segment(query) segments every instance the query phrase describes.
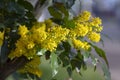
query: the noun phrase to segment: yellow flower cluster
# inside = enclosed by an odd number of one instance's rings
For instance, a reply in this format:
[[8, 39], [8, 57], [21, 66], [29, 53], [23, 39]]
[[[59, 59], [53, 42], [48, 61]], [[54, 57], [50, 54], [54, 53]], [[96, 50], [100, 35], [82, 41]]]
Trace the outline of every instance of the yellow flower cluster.
[[20, 26], [18, 29], [19, 32], [17, 33], [21, 35], [21, 37], [25, 37], [25, 35], [29, 32], [26, 26], [24, 25], [25, 26]]
[[91, 16], [91, 13], [87, 11], [83, 11], [80, 15], [77, 15], [79, 16], [75, 18], [77, 18], [77, 22], [84, 22], [89, 20]]
[[95, 32], [90, 32], [88, 36], [89, 39], [94, 42], [99, 42], [100, 40], [100, 34]]
[[2, 32], [0, 32], [0, 46], [2, 46], [4, 37], [4, 31]]
[[30, 34], [34, 42], [39, 44], [43, 42], [47, 37], [47, 32], [45, 31], [46, 29], [46, 25], [43, 23], [38, 23], [36, 24], [32, 27], [30, 31], [32, 33]]
[[50, 30], [46, 31], [46, 27], [48, 27], [44, 24], [46, 23], [37, 23], [37, 24], [33, 26], [29, 31], [26, 26], [20, 26], [18, 29], [18, 34], [22, 37], [16, 42], [16, 46], [15, 50], [12, 50], [10, 55], [9, 53], [9, 57], [13, 59], [15, 57], [25, 56], [29, 59], [34, 58], [32, 57], [36, 54], [37, 50], [36, 52], [36, 46], [38, 46], [42, 49], [44, 49], [48, 50], [52, 52], [52, 51], [56, 51], [54, 50], [56, 49], [58, 44], [62, 41], [64, 41], [68, 38], [66, 38], [67, 34], [68, 36], [69, 30], [65, 28], [63, 28], [60, 26], [56, 25], [48, 29]]
[[[36, 68], [36, 63], [38, 66], [38, 63], [34, 61], [39, 61], [35, 59], [35, 57], [39, 46], [39, 49], [44, 49], [48, 50], [52, 52], [55, 51], [58, 45], [59, 44], [63, 41], [66, 41], [71, 40], [74, 46], [77, 50], [82, 49], [87, 50], [91, 47], [90, 46], [87, 41], [99, 42], [100, 40], [100, 33], [102, 29], [101, 23], [102, 23], [100, 19], [98, 18], [92, 18], [90, 12], [86, 11], [84, 12], [83, 12], [75, 18], [73, 20], [75, 23], [75, 27], [73, 28], [64, 28], [60, 25], [54, 23], [49, 19], [44, 22], [40, 22], [35, 24], [32, 28], [28, 30], [26, 26], [19, 26], [18, 30], [18, 34], [21, 36], [16, 43], [16, 48], [10, 52], [12, 53], [9, 54], [9, 58], [12, 58], [10, 59], [17, 57], [24, 56], [31, 60], [32, 58], [33, 60], [33, 61], [27, 64], [25, 68], [24, 67], [24, 71], [32, 73], [37, 75], [40, 76], [39, 70], [37, 69]], [[0, 33], [0, 37], [4, 34]], [[32, 70], [31, 68], [32, 65]]]
[[[42, 49], [45, 49], [51, 51], [55, 51], [59, 43], [63, 41], [67, 41], [67, 39], [71, 39], [76, 48], [80, 48], [87, 49], [90, 47], [86, 40], [86, 42], [84, 42], [77, 39], [80, 37], [85, 38], [85, 37], [90, 40], [94, 42], [99, 42], [100, 40], [100, 32], [102, 29], [101, 22], [100, 18], [91, 18], [90, 12], [87, 11], [83, 12], [78, 16], [74, 19], [75, 24], [75, 28], [63, 28], [62, 26], [55, 24], [49, 19], [44, 22], [36, 23], [29, 31], [26, 26], [20, 26], [18, 29], [18, 34], [22, 37], [17, 41], [16, 45], [16, 49], [12, 51], [10, 55], [9, 56], [10, 58], [19, 57], [23, 55], [30, 59], [34, 56], [37, 51], [36, 50], [36, 46], [39, 46], [41, 50]], [[84, 48], [83, 46], [84, 44]]]
[[48, 35], [45, 41], [43, 41], [42, 45], [41, 43], [42, 48], [44, 48], [48, 50], [53, 51], [57, 48], [57, 45], [62, 41], [64, 41], [68, 38], [65, 37], [68, 35], [69, 31], [68, 29], [64, 28], [63, 28], [60, 26], [52, 26], [54, 27], [50, 28], [49, 32], [48, 30]]
[[85, 24], [76, 23], [75, 29], [72, 29], [77, 33], [76, 36], [83, 36], [84, 37], [88, 32], [89, 31], [88, 26], [84, 25]]
[[71, 29], [69, 33], [69, 37], [73, 42], [75, 48], [80, 49], [81, 48], [86, 50], [90, 48], [90, 44], [89, 46], [88, 42], [85, 42], [77, 39], [77, 38], [82, 37], [82, 39], [86, 38], [90, 40], [91, 41], [95, 42], [99, 42], [100, 40], [100, 32], [102, 31], [103, 27], [101, 25], [102, 23], [100, 18], [93, 18], [90, 13], [91, 12], [85, 11], [81, 13], [81, 14], [74, 18], [75, 26], [75, 28]]
[[[34, 55], [36, 54], [35, 43], [32, 39], [31, 35], [28, 34], [29, 33], [29, 30], [25, 26], [21, 26], [19, 27], [18, 32], [21, 35], [21, 38], [16, 42], [16, 48], [14, 50], [11, 50], [11, 53], [9, 54], [9, 56], [12, 59], [16, 57], [19, 57], [23, 55], [23, 56], [26, 56], [29, 59], [33, 58]], [[21, 31], [21, 30], [23, 30]], [[25, 30], [25, 32], [24, 31]], [[23, 32], [22, 32], [23, 31]]]
[[89, 46], [87, 42], [83, 42], [79, 40], [75, 39], [73, 39], [73, 43], [76, 49], [78, 49], [82, 48], [86, 50], [88, 50], [90, 48], [90, 44]]
[[35, 57], [23, 67], [20, 69], [19, 68], [19, 72], [24, 73], [29, 73], [39, 76], [37, 77], [41, 77], [42, 73], [39, 68], [40, 60], [41, 59], [37, 56]]
[[103, 28], [101, 25], [102, 23], [101, 19], [97, 17], [98, 18], [92, 18], [90, 23], [88, 24], [93, 27], [93, 30], [97, 32], [101, 32]]

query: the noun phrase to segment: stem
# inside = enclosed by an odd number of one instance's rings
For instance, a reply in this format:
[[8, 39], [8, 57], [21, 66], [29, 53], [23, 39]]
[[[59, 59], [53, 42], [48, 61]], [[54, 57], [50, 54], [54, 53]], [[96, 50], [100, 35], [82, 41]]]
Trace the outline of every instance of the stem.
[[2, 65], [0, 65], [0, 80], [5, 80], [9, 75], [13, 73], [20, 68], [25, 65], [28, 61], [25, 57], [19, 57], [21, 58], [17, 58], [6, 63]]

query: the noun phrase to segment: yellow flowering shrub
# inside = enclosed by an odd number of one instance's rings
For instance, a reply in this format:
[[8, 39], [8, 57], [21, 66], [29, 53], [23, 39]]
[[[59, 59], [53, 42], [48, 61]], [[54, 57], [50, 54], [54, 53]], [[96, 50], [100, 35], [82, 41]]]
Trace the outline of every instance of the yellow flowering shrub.
[[[91, 46], [89, 43], [89, 40], [93, 42], [99, 42], [100, 40], [100, 33], [102, 29], [101, 22], [102, 21], [98, 18], [92, 18], [89, 11], [84, 11], [79, 15], [72, 20], [75, 22], [75, 27], [73, 28], [67, 28], [57, 24], [53, 22], [49, 19], [44, 22], [35, 23], [32, 27], [33, 28], [28, 29], [27, 26], [23, 25], [19, 26], [18, 30], [18, 34], [21, 36], [17, 41], [15, 45], [16, 45], [16, 48], [10, 52], [12, 53], [9, 54], [9, 58], [14, 59], [12, 58], [23, 56], [27, 57], [27, 59], [31, 60], [30, 62], [26, 64], [24, 68], [19, 71], [22, 72], [28, 72], [37, 75], [39, 78], [41, 74], [40, 72], [39, 74], [39, 69], [37, 68], [39, 64], [39, 60], [38, 56], [36, 59], [35, 55], [36, 56], [38, 51], [37, 50], [39, 46], [39, 49], [45, 49], [46, 51], [55, 52], [59, 44], [63, 42], [68, 42], [70, 39], [73, 46], [76, 50], [80, 50], [82, 49], [87, 51]], [[2, 37], [2, 34], [1, 35]]]
[[[103, 50], [96, 45], [99, 41], [102, 41], [101, 36], [101, 32], [103, 28], [101, 19], [98, 17], [93, 17], [89, 11], [80, 11], [80, 14], [74, 14], [74, 11], [72, 11], [73, 5], [76, 4], [75, 0], [65, 0], [67, 1], [61, 0], [38, 0], [38, 4], [32, 5], [30, 0], [0, 0], [0, 80], [5, 80], [6, 76], [7, 77], [16, 71], [18, 71], [17, 74], [23, 73], [24, 77], [25, 78], [22, 77], [22, 80], [28, 78], [29, 80], [33, 80], [32, 78], [34, 77], [34, 80], [40, 79], [41, 80], [43, 80], [44, 74], [41, 69], [43, 64], [47, 62], [44, 61], [48, 60], [52, 71], [52, 78], [45, 80], [52, 80], [57, 77], [54, 77], [57, 73], [59, 71], [58, 67], [64, 67], [68, 73], [69, 77], [72, 78], [72, 74], [76, 69], [79, 74], [82, 68], [85, 69], [87, 68], [87, 64], [86, 64], [88, 59], [92, 59], [88, 62], [92, 63], [96, 70], [97, 63], [101, 64], [104, 73], [106, 78], [106, 80], [110, 80], [108, 67], [109, 67], [107, 59], [104, 50]], [[42, 22], [38, 22], [37, 20], [38, 16], [42, 16], [41, 15], [37, 15], [40, 11], [37, 10], [43, 10], [47, 8], [48, 12], [49, 10], [50, 17]], [[95, 54], [97, 55], [93, 54], [93, 50]], [[105, 64], [106, 62], [107, 66], [103, 64]], [[44, 17], [49, 17], [47, 16], [43, 16]], [[17, 76], [17, 77], [21, 77], [22, 76]], [[41, 17], [40, 20], [42, 19]], [[40, 60], [43, 59], [45, 60]], [[42, 76], [43, 73], [43, 78]], [[46, 78], [46, 73], [45, 76]]]

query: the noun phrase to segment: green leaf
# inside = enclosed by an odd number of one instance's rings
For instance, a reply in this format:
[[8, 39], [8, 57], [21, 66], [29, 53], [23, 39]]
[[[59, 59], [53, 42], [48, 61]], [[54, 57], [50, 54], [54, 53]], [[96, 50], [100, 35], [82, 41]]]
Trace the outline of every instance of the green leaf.
[[64, 24], [62, 25], [68, 28], [74, 28], [75, 26], [75, 24], [74, 20], [69, 20], [69, 19], [65, 17], [64, 20]]
[[46, 60], [50, 59], [50, 56], [51, 52], [50, 51], [46, 51], [45, 54], [45, 56]]
[[76, 49], [72, 47], [70, 50], [69, 55], [70, 59], [74, 59], [77, 55], [77, 50]]
[[82, 68], [83, 70], [87, 70], [87, 66], [85, 62], [82, 62]]
[[68, 42], [71, 47], [74, 47], [73, 43], [71, 39], [68, 39]]
[[60, 3], [55, 3], [55, 7], [57, 7], [59, 11], [61, 11], [64, 15], [66, 17], [70, 16], [69, 15], [68, 11], [65, 7], [64, 4]]
[[71, 46], [69, 43], [70, 42], [63, 42], [63, 46], [66, 52], [70, 52]]
[[51, 15], [52, 16], [54, 17], [52, 18], [58, 19], [62, 19], [62, 14], [56, 9], [54, 8], [56, 7], [51, 6], [49, 7], [48, 8], [49, 12]]
[[63, 66], [64, 67], [68, 66], [70, 63], [70, 58], [68, 57], [69, 53], [68, 52], [64, 52], [60, 54], [59, 57], [62, 62]]
[[67, 67], [67, 71], [69, 76], [71, 77], [72, 75], [72, 68], [71, 67]]
[[83, 60], [83, 56], [80, 50], [79, 49], [77, 56], [80, 60]]
[[22, 0], [18, 0], [18, 4], [19, 4], [25, 8], [26, 9], [30, 11], [33, 11], [33, 7], [31, 3], [28, 1]]
[[78, 68], [80, 71], [81, 67], [85, 70], [87, 69], [87, 67], [84, 61], [83, 54], [82, 56], [81, 51], [78, 51], [77, 56], [73, 59], [71, 61], [71, 65], [73, 70], [76, 68]]
[[90, 56], [90, 53], [86, 51], [83, 53], [84, 61], [87, 61]]
[[91, 60], [92, 58], [92, 63], [94, 66], [94, 72], [96, 70], [96, 66], [98, 62], [98, 58], [97, 58], [92, 54], [90, 54]]
[[82, 57], [75, 56], [77, 57], [71, 60], [72, 71], [73, 70], [76, 68], [81, 69], [81, 67], [84, 67], [84, 62]]
[[105, 79], [106, 80], [111, 80], [111, 75], [109, 69], [107, 65], [103, 63], [101, 63], [102, 69], [104, 73]]
[[38, 54], [36, 55], [40, 55], [41, 56], [45, 54], [46, 50], [47, 49], [42, 49], [36, 53]]
[[100, 48], [99, 48], [96, 46], [92, 44], [91, 44], [95, 50], [98, 55], [103, 58], [108, 66], [109, 66], [108, 59], [107, 61], [106, 53]]
[[58, 65], [57, 55], [55, 53], [51, 53], [51, 56], [50, 57], [52, 72], [53, 70], [52, 75], [53, 77], [57, 74], [58, 70], [57, 71]]

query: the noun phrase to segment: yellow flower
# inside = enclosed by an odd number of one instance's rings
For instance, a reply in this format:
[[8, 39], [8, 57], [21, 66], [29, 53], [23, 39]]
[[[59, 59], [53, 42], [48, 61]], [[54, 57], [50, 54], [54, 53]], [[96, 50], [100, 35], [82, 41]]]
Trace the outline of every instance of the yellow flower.
[[37, 56], [35, 57], [23, 67], [20, 69], [19, 68], [19, 72], [24, 73], [29, 73], [39, 76], [37, 77], [41, 77], [42, 73], [39, 68], [40, 61], [40, 57]]
[[75, 39], [73, 39], [73, 43], [75, 48], [78, 49], [82, 48], [83, 49], [88, 50], [90, 48], [90, 44], [89, 46], [87, 42], [83, 42], [79, 40]]
[[28, 43], [27, 48], [28, 49], [32, 49], [35, 45], [35, 43], [33, 43], [32, 41]]
[[47, 32], [45, 32], [46, 27], [45, 24], [41, 24], [37, 25], [37, 24], [33, 26], [30, 31], [31, 31], [32, 35], [31, 33], [32, 38], [36, 43], [40, 43], [44, 40], [45, 40], [47, 36]]
[[45, 31], [46, 27], [45, 23], [37, 23], [34, 25], [33, 26], [30, 31], [34, 33], [35, 31], [36, 33], [36, 31], [40, 33], [41, 31]]
[[0, 32], [0, 46], [2, 46], [4, 38], [4, 31], [2, 32]]
[[51, 52], [56, 50], [58, 44], [53, 40], [55, 39], [47, 39], [43, 41], [41, 45], [42, 48], [47, 50], [51, 51]]
[[11, 53], [7, 56], [11, 59], [12, 59], [16, 57], [19, 57], [28, 52], [26, 50], [24, 47], [18, 47], [14, 50], [11, 50]]
[[71, 29], [68, 36], [69, 36], [70, 39], [72, 39], [76, 37], [77, 33], [76, 34], [75, 30]]
[[97, 32], [101, 32], [103, 30], [103, 26], [96, 26], [95, 31]]
[[94, 18], [93, 17], [90, 24], [93, 26], [98, 26], [102, 24], [102, 22], [100, 18], [98, 17]]
[[54, 38], [57, 43], [58, 43], [67, 39], [66, 36], [68, 35], [69, 31], [70, 30], [66, 28], [62, 28], [61, 26], [53, 26], [49, 33], [48, 33], [50, 37]]
[[65, 41], [67, 38], [68, 32], [69, 34], [69, 29], [63, 28], [62, 27], [57, 25], [58, 26], [55, 26], [51, 27], [51, 28], [48, 32], [47, 37], [43, 42], [42, 40], [41, 47], [46, 49], [50, 51], [51, 51], [51, 52], [56, 50], [57, 46], [61, 41]]
[[14, 59], [12, 58], [23, 56], [27, 57], [29, 59], [33, 57], [35, 55], [36, 51], [34, 48], [35, 44], [32, 40], [33, 39], [29, 38], [29, 37], [27, 34], [26, 38], [22, 37], [17, 41], [15, 45], [16, 45], [16, 48], [10, 52], [12, 53], [9, 54], [9, 58]]
[[77, 18], [77, 21], [80, 22], [84, 22], [89, 20], [91, 16], [91, 13], [87, 11], [83, 11]]
[[91, 41], [95, 42], [99, 42], [100, 40], [100, 33], [92, 32], [91, 31], [88, 35], [88, 37]]
[[47, 33], [44, 31], [42, 31], [39, 33], [36, 32], [32, 34], [32, 37], [35, 42], [39, 44], [43, 42], [41, 41], [44, 41], [47, 37]]
[[88, 32], [89, 31], [87, 26], [79, 23], [76, 23], [75, 31], [77, 35], [78, 36], [82, 36], [82, 37], [86, 35]]
[[19, 26], [18, 30], [18, 34], [22, 36], [21, 37], [25, 36], [29, 31], [25, 25], [21, 26]]
[[53, 24], [52, 20], [48, 19], [46, 20], [45, 21], [45, 22], [47, 30], [52, 27]]

